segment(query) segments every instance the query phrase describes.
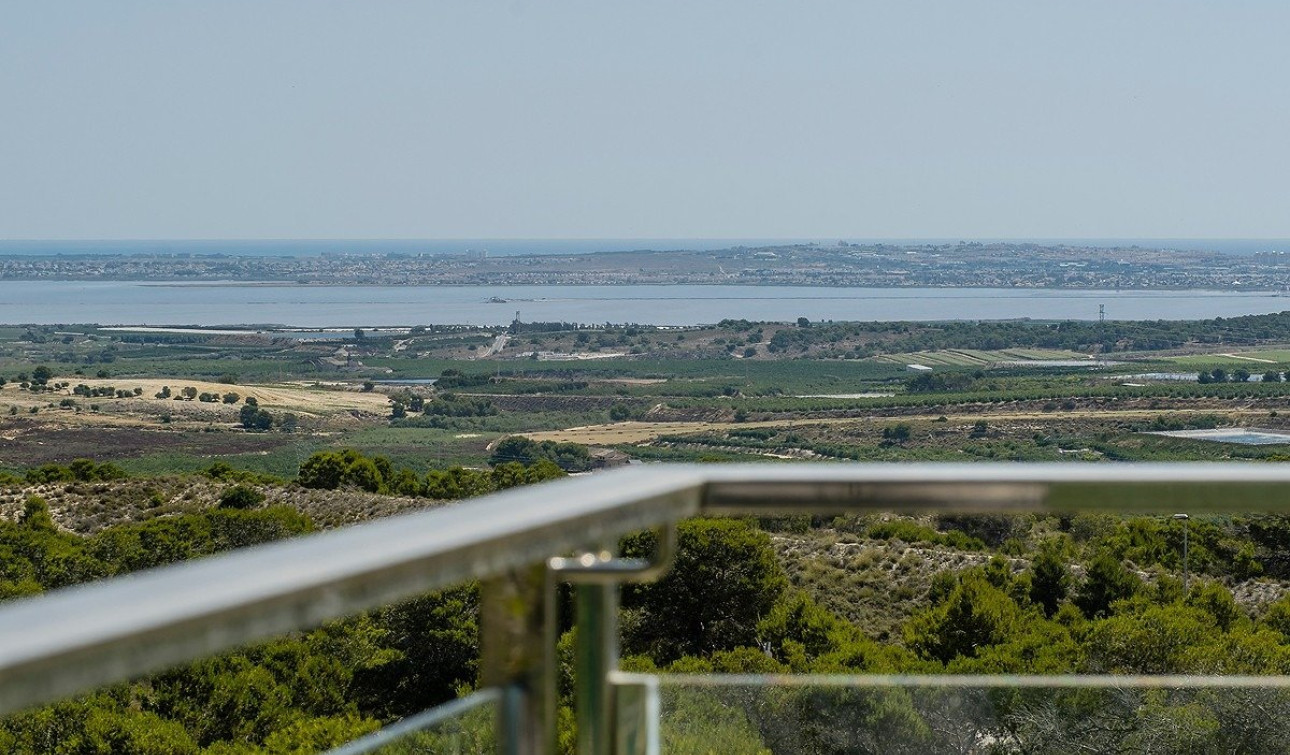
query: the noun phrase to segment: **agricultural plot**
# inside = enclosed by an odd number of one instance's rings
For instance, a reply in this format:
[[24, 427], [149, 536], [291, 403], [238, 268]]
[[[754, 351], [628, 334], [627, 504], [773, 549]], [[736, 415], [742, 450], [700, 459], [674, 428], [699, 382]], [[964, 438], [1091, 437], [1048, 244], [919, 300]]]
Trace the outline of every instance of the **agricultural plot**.
[[1172, 363], [1195, 368], [1219, 366], [1246, 369], [1252, 372], [1259, 370], [1290, 367], [1290, 349], [1267, 349], [1251, 351], [1237, 351], [1218, 353], [1192, 354], [1165, 358]]
[[961, 367], [988, 367], [995, 364], [1006, 363], [1056, 361], [1073, 361], [1088, 360], [1088, 355], [1066, 350], [1020, 348], [1016, 349], [992, 350], [960, 349], [915, 352], [885, 355], [872, 358], [875, 362], [898, 365], [921, 364], [928, 366]]
[[1229, 355], [1237, 359], [1279, 364], [1290, 364], [1290, 349], [1271, 349], [1269, 350], [1263, 350], [1244, 352], [1234, 352]]

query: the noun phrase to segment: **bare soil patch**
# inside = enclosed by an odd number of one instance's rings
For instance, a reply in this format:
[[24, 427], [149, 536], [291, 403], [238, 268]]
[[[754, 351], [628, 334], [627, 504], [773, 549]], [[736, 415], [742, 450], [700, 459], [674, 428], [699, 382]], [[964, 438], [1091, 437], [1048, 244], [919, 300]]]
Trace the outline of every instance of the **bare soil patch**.
[[273, 433], [250, 433], [235, 431], [166, 430], [138, 427], [72, 426], [18, 417], [0, 419], [0, 459], [7, 465], [23, 467], [52, 463], [66, 463], [77, 458], [92, 458], [98, 461], [116, 460], [163, 452], [185, 453], [202, 456], [217, 456], [265, 451], [293, 442], [296, 436]]

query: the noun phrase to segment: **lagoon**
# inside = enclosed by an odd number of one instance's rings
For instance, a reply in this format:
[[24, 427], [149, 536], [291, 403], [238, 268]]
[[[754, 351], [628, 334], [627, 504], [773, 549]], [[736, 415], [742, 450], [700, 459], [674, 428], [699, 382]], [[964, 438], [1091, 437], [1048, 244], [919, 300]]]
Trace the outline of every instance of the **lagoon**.
[[1290, 311], [1290, 300], [1275, 292], [1183, 291], [1104, 291], [1065, 289], [853, 288], [789, 286], [619, 285], [597, 286], [334, 286], [103, 281], [0, 281], [0, 323], [183, 326], [283, 325], [308, 328], [448, 324], [505, 325], [518, 313], [523, 321], [561, 321], [587, 324], [632, 323], [680, 326], [714, 323], [726, 318], [773, 321], [813, 320], [900, 321], [1040, 319], [1096, 320], [1102, 304], [1109, 320], [1197, 319]]
[[1290, 435], [1282, 432], [1252, 428], [1221, 428], [1217, 429], [1208, 429], [1148, 432], [1147, 434], [1171, 437], [1192, 439], [1248, 445], [1263, 445], [1290, 444]]

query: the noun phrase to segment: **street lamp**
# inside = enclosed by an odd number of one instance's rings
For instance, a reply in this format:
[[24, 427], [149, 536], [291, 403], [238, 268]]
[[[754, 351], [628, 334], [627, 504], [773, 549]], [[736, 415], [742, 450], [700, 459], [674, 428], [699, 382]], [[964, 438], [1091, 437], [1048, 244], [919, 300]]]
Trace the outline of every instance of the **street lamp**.
[[1188, 546], [1189, 520], [1189, 515], [1184, 513], [1173, 515], [1173, 519], [1182, 521], [1184, 530], [1183, 547], [1184, 594], [1189, 594]]

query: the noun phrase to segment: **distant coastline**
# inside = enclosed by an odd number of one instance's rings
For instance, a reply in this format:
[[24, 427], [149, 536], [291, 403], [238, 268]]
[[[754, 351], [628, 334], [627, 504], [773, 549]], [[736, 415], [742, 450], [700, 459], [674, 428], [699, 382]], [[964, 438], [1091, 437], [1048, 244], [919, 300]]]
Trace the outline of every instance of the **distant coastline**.
[[1205, 239], [1155, 238], [1048, 238], [966, 237], [886, 238], [833, 236], [829, 237], [775, 238], [496, 239], [143, 239], [62, 240], [56, 239], [0, 239], [0, 256], [174, 254], [282, 257], [318, 256], [325, 254], [409, 254], [454, 255], [482, 252], [496, 256], [589, 254], [600, 252], [658, 251], [709, 251], [739, 247], [766, 247], [800, 244], [834, 245], [841, 241], [856, 245], [885, 244], [896, 246], [941, 245], [963, 243], [1039, 244], [1049, 246], [1162, 249], [1184, 251], [1206, 251], [1234, 255], [1290, 251], [1290, 239], [1209, 238]]
[[1056, 245], [1033, 242], [964, 242], [929, 244], [859, 243], [840, 241], [830, 244], [796, 243], [767, 246], [732, 246], [715, 249], [493, 255], [484, 250], [458, 254], [419, 252], [324, 253], [298, 256], [193, 254], [158, 245], [152, 252], [68, 255], [54, 254], [0, 255], [0, 281], [128, 281], [155, 284], [294, 286], [447, 286], [692, 285], [803, 286], [845, 288], [1010, 288], [1092, 290], [1177, 290], [1290, 291], [1290, 255], [1268, 252], [1241, 255], [1132, 246], [1115, 247]]

